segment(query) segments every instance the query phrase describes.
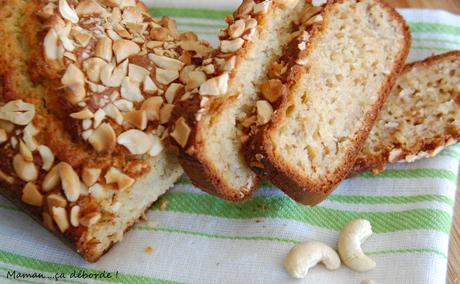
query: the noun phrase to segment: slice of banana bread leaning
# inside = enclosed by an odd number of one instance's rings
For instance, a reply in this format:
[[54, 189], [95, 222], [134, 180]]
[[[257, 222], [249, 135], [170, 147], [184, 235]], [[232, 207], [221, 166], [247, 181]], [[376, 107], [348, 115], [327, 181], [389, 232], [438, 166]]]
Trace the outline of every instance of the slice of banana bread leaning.
[[173, 105], [185, 92], [179, 81], [179, 72], [186, 65], [201, 61], [211, 50], [207, 43], [199, 42], [193, 33], [180, 34], [176, 31], [175, 22], [167, 18], [153, 19], [142, 2], [131, 0], [84, 0], [80, 1], [54, 0], [2, 0], [0, 12], [0, 116], [0, 193], [13, 201], [50, 230], [69, 242], [76, 251], [89, 261], [94, 262], [123, 237], [124, 232], [137, 222], [156, 199], [174, 184], [183, 172], [176, 158], [163, 149], [163, 141], [167, 135], [166, 129]]
[[460, 51], [453, 51], [447, 53], [431, 57], [424, 60], [407, 65], [402, 73], [398, 78], [386, 103], [367, 141], [354, 166], [352, 173], [356, 174], [371, 169], [374, 175], [383, 170], [386, 163], [403, 162], [412, 162], [418, 159], [434, 156], [447, 146], [457, 143], [460, 139]]
[[403, 19], [393, 8], [378, 0], [345, 0], [343, 1], [329, 1], [321, 15], [323, 19], [308, 30], [305, 42], [294, 45], [291, 50], [298, 53], [278, 63], [289, 66], [289, 71], [284, 75], [272, 79], [272, 84], [282, 82], [287, 90], [286, 95], [281, 97], [280, 102], [271, 103], [268, 99], [258, 104], [273, 106], [273, 114], [269, 116], [268, 123], [256, 129], [246, 150], [246, 157], [253, 171], [264, 176], [298, 202], [310, 205], [314, 205], [324, 200], [349, 173], [371, 130], [379, 112], [405, 62], [410, 44], [410, 33]]
[[246, 164], [243, 154], [243, 145], [247, 140], [246, 128], [256, 120], [252, 114], [258, 99], [259, 86], [266, 80], [272, 64], [281, 57], [285, 46], [290, 40], [297, 28], [297, 24], [312, 6], [308, 0], [244, 0], [232, 16], [227, 17], [228, 27], [220, 33], [220, 45], [212, 57], [202, 65], [182, 71], [181, 75], [191, 95], [189, 99], [178, 103], [173, 113], [171, 127], [173, 142], [176, 147], [181, 164], [194, 184], [209, 193], [236, 202], [246, 200], [257, 188], [260, 179]]

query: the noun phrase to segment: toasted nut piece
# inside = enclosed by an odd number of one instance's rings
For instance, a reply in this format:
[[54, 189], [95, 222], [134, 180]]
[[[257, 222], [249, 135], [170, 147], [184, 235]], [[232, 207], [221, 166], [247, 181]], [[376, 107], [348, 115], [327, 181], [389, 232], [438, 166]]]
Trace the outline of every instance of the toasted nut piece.
[[164, 41], [168, 39], [169, 34], [169, 30], [165, 28], [161, 27], [156, 27], [152, 29], [151, 28], [150, 35], [151, 39], [158, 41]]
[[158, 96], [154, 97], [152, 97], [144, 101], [140, 109], [146, 111], [147, 117], [149, 121], [159, 120], [160, 118], [160, 109], [163, 104], [163, 98]]
[[183, 91], [184, 87], [182, 84], [174, 83], [168, 87], [168, 88], [165, 93], [165, 98], [167, 102], [172, 104], [173, 103], [175, 98], [179, 93]]
[[338, 250], [341, 258], [345, 265], [354, 271], [359, 272], [366, 272], [376, 268], [376, 263], [362, 251], [361, 244], [372, 235], [372, 227], [369, 221], [360, 219], [349, 222], [343, 229], [340, 234], [338, 242]]
[[90, 119], [94, 117], [94, 115], [89, 109], [85, 109], [79, 112], [69, 114], [71, 115], [69, 116], [72, 117], [72, 118], [81, 120]]
[[49, 208], [56, 207], [60, 207], [64, 208], [66, 207], [68, 203], [66, 199], [62, 196], [57, 194], [51, 194], [47, 196], [47, 203]]
[[151, 78], [150, 76], [146, 76], [146, 77], [143, 83], [143, 88], [144, 92], [151, 94], [156, 92], [157, 90], [158, 92], [158, 88]]
[[103, 109], [106, 115], [114, 120], [117, 124], [121, 125], [122, 124], [124, 120], [123, 116], [119, 110], [116, 106], [110, 103], [111, 104], [106, 105]]
[[73, 27], [71, 33], [71, 34], [78, 44], [79, 44], [83, 47], [86, 47], [89, 43], [92, 37], [91, 33], [79, 27]]
[[191, 71], [188, 75], [188, 77], [186, 83], [186, 89], [189, 91], [199, 87], [206, 81], [207, 77], [205, 73], [201, 71]]
[[46, 192], [50, 191], [58, 186], [60, 182], [60, 178], [58, 168], [58, 166], [54, 166], [47, 174], [44, 178], [44, 179], [42, 183], [42, 189], [45, 193]]
[[126, 60], [118, 66], [116, 67], [112, 63], [108, 64], [102, 69], [101, 74], [101, 80], [104, 85], [108, 87], [120, 87], [122, 83], [123, 80], [127, 74], [128, 68], [128, 60]]
[[127, 121], [132, 125], [137, 128], [141, 130], [144, 130], [147, 126], [148, 118], [147, 120], [147, 115], [146, 111], [140, 110], [138, 111], [132, 111], [128, 113], [126, 113], [124, 117], [126, 121]]
[[97, 168], [88, 168], [84, 167], [82, 173], [82, 179], [86, 186], [87, 185], [89, 187], [93, 185], [97, 182], [99, 178], [101, 173], [101, 169]]
[[52, 219], [51, 215], [46, 212], [42, 212], [42, 219], [45, 227], [49, 230], [53, 232], [55, 231], [55, 228], [53, 218]]
[[103, 152], [110, 153], [114, 150], [116, 142], [116, 136], [115, 132], [111, 126], [107, 123], [103, 123], [95, 130], [89, 138], [88, 140], [89, 142], [94, 148], [97, 152]]
[[167, 70], [159, 68], [157, 68], [156, 71], [156, 80], [160, 83], [166, 85], [168, 85], [174, 81], [179, 78], [179, 72], [174, 70]]
[[246, 24], [244, 20], [241, 19], [236, 21], [228, 28], [228, 33], [231, 39], [239, 38], [243, 33], [245, 30], [245, 28]]
[[265, 82], [261, 84], [260, 88], [263, 96], [265, 99], [272, 103], [276, 102], [283, 94], [287, 93], [287, 88], [280, 80], [276, 79], [272, 79]]
[[88, 191], [90, 195], [98, 200], [102, 200], [106, 198], [107, 196], [107, 192], [106, 190], [101, 184], [97, 183], [90, 187]]
[[55, 157], [53, 153], [50, 148], [44, 145], [40, 145], [37, 149], [38, 150], [43, 163], [42, 165], [42, 169], [46, 171], [50, 170], [54, 163]]
[[126, 131], [118, 136], [117, 143], [124, 146], [129, 150], [131, 154], [138, 155], [145, 154], [152, 148], [153, 144], [151, 137], [145, 133], [139, 130], [134, 129]]
[[164, 56], [159, 56], [155, 54], [149, 54], [149, 59], [153, 61], [155, 65], [163, 69], [168, 70], [179, 71], [183, 68], [184, 64], [184, 63], [179, 60], [171, 58]]
[[297, 245], [291, 249], [288, 255], [285, 260], [284, 265], [285, 268], [290, 275], [295, 278], [304, 278], [307, 274], [310, 268], [316, 266], [318, 262], [322, 262], [328, 270], [335, 270], [339, 268], [341, 264], [340, 259], [337, 253], [330, 247], [323, 243], [315, 241], [310, 241]]
[[235, 14], [235, 16], [239, 18], [248, 15], [252, 11], [255, 4], [253, 0], [244, 0], [243, 2], [238, 9]]
[[35, 181], [38, 177], [38, 171], [36, 167], [33, 162], [28, 162], [24, 159], [22, 155], [18, 154], [16, 154], [13, 158], [13, 167], [18, 177], [22, 180], [28, 182]]
[[112, 45], [113, 43], [111, 39], [107, 37], [100, 37], [98, 41], [95, 48], [95, 55], [100, 58], [108, 62], [112, 60], [113, 53], [112, 52]]
[[264, 1], [255, 5], [254, 6], [253, 12], [254, 14], [265, 13], [267, 12], [272, 2], [273, 1], [266, 1], [268, 0]]
[[211, 47], [204, 45], [200, 42], [198, 41], [181, 41], [180, 44], [180, 46], [183, 50], [188, 51], [193, 51], [197, 53], [195, 54], [199, 57], [204, 58], [202, 57], [207, 57], [213, 50]]
[[227, 53], [231, 53], [235, 52], [240, 49], [243, 45], [245, 41], [243, 39], [239, 38], [232, 40], [225, 40], [221, 41], [221, 43], [220, 48], [222, 52]]
[[77, 104], [81, 102], [85, 98], [86, 94], [86, 90], [84, 85], [82, 84], [73, 84], [72, 85], [68, 85], [65, 89], [67, 97], [67, 100], [73, 104]]
[[8, 136], [6, 131], [4, 129], [0, 129], [0, 144], [1, 144], [7, 141], [8, 140]]
[[67, 69], [61, 80], [61, 82], [64, 86], [79, 85], [84, 85], [85, 83], [85, 77], [82, 71], [74, 64], [70, 64], [67, 68]]
[[228, 89], [229, 73], [225, 73], [221, 75], [208, 80], [204, 83], [201, 86], [199, 92], [200, 95], [205, 96], [203, 95], [216, 96], [224, 95], [227, 93]]
[[44, 197], [43, 196], [37, 188], [35, 184], [28, 182], [23, 189], [22, 193], [22, 197], [21, 200], [25, 203], [32, 206], [41, 207], [43, 204]]
[[34, 161], [32, 152], [29, 149], [24, 143], [22, 140], [19, 140], [19, 152], [22, 156], [25, 161], [28, 162], [32, 162]]
[[139, 102], [144, 100], [144, 98], [140, 89], [139, 82], [133, 80], [129, 77], [125, 77], [122, 82], [120, 92], [122, 97], [130, 101], [135, 102]]
[[130, 78], [135, 81], [142, 83], [150, 73], [147, 69], [137, 65], [133, 64], [129, 64], [129, 69], [128, 73]]
[[70, 227], [67, 215], [66, 209], [61, 207], [54, 207], [53, 206], [52, 211], [53, 218], [61, 232], [65, 232]]
[[259, 125], [263, 125], [269, 122], [272, 114], [273, 114], [273, 108], [269, 102], [264, 100], [260, 100], [256, 102], [257, 114], [257, 124]]
[[59, 44], [59, 38], [57, 33], [55, 29], [50, 29], [45, 37], [44, 42], [44, 47], [45, 55], [46, 59], [51, 60], [61, 60], [63, 57], [64, 52], [64, 48]]
[[131, 111], [135, 108], [134, 107], [133, 103], [127, 100], [121, 99], [120, 100], [114, 101], [113, 103], [120, 111], [129, 112], [127, 111]]
[[37, 141], [35, 140], [34, 136], [38, 134], [39, 131], [34, 127], [32, 123], [30, 123], [24, 128], [23, 133], [23, 140], [28, 149], [32, 150], [30, 151], [34, 151], [37, 149], [38, 145]]
[[76, 9], [77, 14], [80, 16], [96, 15], [105, 14], [107, 11], [97, 2], [93, 0], [82, 0], [78, 5]]
[[116, 183], [118, 187], [119, 190], [121, 191], [125, 190], [133, 185], [135, 181], [134, 179], [123, 173], [121, 171], [114, 167], [113, 167], [106, 173], [105, 178], [105, 180], [107, 184], [111, 184]]
[[72, 226], [77, 227], [79, 226], [79, 222], [80, 206], [76, 205], [77, 206], [73, 206], [70, 211], [70, 222]]
[[21, 100], [14, 100], [16, 101], [11, 101], [4, 105], [0, 107], [0, 120], [4, 120], [8, 121], [17, 125], [25, 126], [31, 122], [35, 115], [35, 106], [32, 104], [26, 103]]
[[99, 127], [99, 126], [102, 122], [105, 119], [106, 115], [105, 111], [103, 109], [99, 109], [95, 112], [94, 117], [94, 121], [93, 125], [95, 128]]
[[179, 78], [182, 83], [187, 84], [190, 79], [189, 74], [196, 69], [196, 66], [194, 65], [187, 65], [181, 70]]
[[170, 136], [174, 138], [178, 144], [182, 146], [184, 149], [187, 144], [189, 136], [191, 132], [191, 128], [188, 125], [185, 119], [186, 118], [180, 117], [175, 123], [175, 127], [173, 132], [171, 132]]
[[171, 116], [172, 112], [174, 108], [174, 105], [172, 104], [164, 104], [160, 111], [160, 124], [164, 124], [168, 123]]
[[62, 188], [65, 194], [67, 199], [71, 202], [77, 201], [80, 195], [80, 180], [78, 174], [74, 170], [70, 164], [64, 162], [58, 163], [59, 175], [61, 180]]
[[100, 81], [100, 77], [102, 70], [107, 64], [104, 60], [98, 57], [92, 57], [94, 58], [90, 58], [83, 62], [83, 69], [86, 73], [90, 81], [97, 83]]
[[80, 218], [80, 224], [86, 227], [89, 227], [99, 222], [101, 218], [101, 214], [97, 212], [93, 212], [81, 217]]
[[160, 139], [157, 135], [152, 135], [153, 146], [152, 147], [149, 152], [149, 154], [150, 156], [155, 157], [157, 156], [163, 151], [164, 147]]
[[68, 20], [73, 23], [78, 23], [79, 19], [77, 14], [73, 8], [69, 6], [69, 5], [66, 0], [59, 0], [59, 11], [61, 15], [64, 19]]
[[117, 62], [119, 63], [133, 55], [139, 54], [140, 50], [140, 49], [139, 45], [129, 40], [122, 39], [114, 42], [113, 46], [113, 50], [115, 54]]

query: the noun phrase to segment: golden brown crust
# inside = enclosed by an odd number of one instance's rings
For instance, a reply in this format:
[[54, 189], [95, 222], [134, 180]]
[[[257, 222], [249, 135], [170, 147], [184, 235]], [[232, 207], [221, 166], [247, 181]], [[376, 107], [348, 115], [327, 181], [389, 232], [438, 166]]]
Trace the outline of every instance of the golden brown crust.
[[[289, 106], [288, 98], [284, 96], [283, 101], [279, 107], [275, 109], [275, 112], [268, 124], [260, 128], [250, 140], [249, 145], [245, 151], [245, 155], [251, 168], [257, 173], [262, 175], [284, 191], [297, 202], [313, 206], [324, 200], [349, 173], [374, 124], [378, 114], [384, 103], [398, 75], [402, 69], [410, 47], [411, 37], [409, 29], [404, 20], [394, 9], [382, 1], [375, 1], [383, 7], [400, 23], [404, 36], [405, 46], [400, 52], [394, 64], [392, 72], [380, 89], [378, 101], [366, 115], [364, 125], [354, 142], [353, 147], [345, 154], [346, 158], [342, 167], [337, 168], [335, 172], [323, 178], [320, 183], [310, 181], [291, 168], [286, 161], [280, 160], [275, 157], [270, 137], [270, 132], [284, 119], [285, 111], [281, 111]], [[289, 70], [291, 78], [298, 78], [300, 71], [298, 65]], [[310, 42], [314, 40], [316, 33], [321, 33], [322, 27], [318, 26], [313, 29]], [[322, 13], [325, 14], [331, 5], [344, 2], [346, 0], [330, 1]], [[290, 90], [295, 86], [296, 79], [288, 81], [288, 86]]]
[[[357, 159], [349, 176], [354, 176], [367, 170], [371, 170], [373, 174], [377, 174], [385, 169], [385, 165], [391, 162], [405, 161], [409, 157], [428, 157], [437, 154], [441, 149], [460, 141], [460, 132], [454, 130], [448, 133], [447, 132], [442, 135], [430, 138], [420, 137], [418, 143], [409, 147], [404, 147], [395, 141], [391, 144], [385, 146], [383, 150], [371, 155], [367, 155], [364, 157], [360, 157]], [[453, 51], [430, 57], [423, 60], [407, 64], [401, 74], [401, 76], [409, 72], [415, 68], [429, 68], [444, 61], [460, 59], [460, 51]], [[390, 158], [390, 154], [393, 149], [398, 149], [398, 156]]]

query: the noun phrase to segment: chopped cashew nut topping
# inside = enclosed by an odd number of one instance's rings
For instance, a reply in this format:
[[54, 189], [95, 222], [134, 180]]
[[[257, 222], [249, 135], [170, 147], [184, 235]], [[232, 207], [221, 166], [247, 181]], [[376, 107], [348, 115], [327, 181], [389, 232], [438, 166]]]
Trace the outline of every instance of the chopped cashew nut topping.
[[52, 207], [52, 212], [53, 218], [61, 232], [65, 232], [70, 227], [67, 215], [66, 209], [61, 207]]
[[118, 188], [121, 192], [122, 191], [130, 187], [134, 184], [135, 180], [130, 177], [114, 167], [112, 167], [106, 174], [104, 177], [107, 184], [117, 183]]
[[200, 95], [205, 96], [205, 95], [212, 96], [217, 96], [224, 95], [227, 93], [228, 89], [229, 73], [225, 73], [221, 75], [208, 80], [201, 85], [199, 92]]
[[264, 100], [260, 100], [256, 102], [257, 114], [257, 124], [259, 125], [263, 125], [269, 122], [272, 114], [273, 114], [273, 108], [269, 102]]
[[17, 125], [24, 126], [28, 125], [31, 122], [35, 115], [35, 106], [32, 104], [26, 103], [21, 100], [14, 100], [16, 101], [11, 101], [4, 105], [0, 107], [0, 120], [5, 120]]
[[124, 146], [129, 150], [131, 154], [138, 155], [146, 154], [152, 147], [153, 143], [151, 137], [147, 134], [139, 130], [134, 129], [126, 131], [118, 136], [117, 143]]
[[70, 165], [62, 161], [58, 166], [59, 170], [59, 176], [61, 180], [62, 188], [68, 200], [71, 202], [77, 201], [80, 195], [80, 180], [78, 175]]
[[359, 219], [350, 222], [343, 228], [340, 234], [338, 242], [338, 250], [341, 258], [345, 265], [351, 269], [357, 272], [366, 272], [371, 270], [375, 268], [376, 264], [372, 259], [365, 255], [362, 250], [361, 245], [366, 239], [372, 235], [372, 228], [370, 222], [366, 220]]
[[82, 173], [82, 180], [85, 184], [85, 185], [89, 187], [95, 184], [98, 180], [101, 174], [101, 172], [102, 170], [98, 168], [88, 168], [84, 167]]
[[38, 177], [38, 172], [37, 168], [34, 164], [33, 162], [27, 162], [22, 155], [18, 154], [16, 154], [13, 158], [13, 167], [15, 171], [17, 176], [22, 180], [28, 182], [35, 181]]
[[59, 11], [61, 15], [64, 19], [68, 20], [73, 23], [78, 23], [79, 19], [77, 14], [73, 8], [67, 3], [67, 0], [59, 0]]
[[50, 170], [54, 163], [55, 157], [53, 153], [50, 148], [44, 145], [40, 145], [37, 149], [38, 150], [43, 163], [41, 168], [47, 171]]
[[54, 166], [48, 173], [44, 178], [44, 179], [42, 183], [42, 190], [46, 192], [48, 192], [52, 190], [56, 187], [57, 187], [60, 182], [59, 169], [59, 167], [58, 166]]
[[80, 206], [76, 205], [77, 206], [72, 207], [70, 213], [70, 221], [72, 226], [77, 227], [79, 226], [79, 222]]
[[37, 188], [35, 184], [31, 183], [27, 183], [22, 192], [22, 198], [21, 200], [25, 203], [32, 206], [41, 207], [43, 204], [44, 197], [43, 196]]
[[191, 128], [188, 125], [185, 119], [186, 118], [180, 117], [175, 123], [175, 127], [173, 132], [171, 132], [170, 136], [174, 138], [178, 144], [182, 146], [184, 148], [187, 144], [189, 136], [191, 132]]
[[284, 262], [284, 266], [287, 271], [292, 277], [297, 278], [303, 278], [308, 274], [309, 269], [317, 265], [317, 263], [321, 262], [325, 265], [328, 270], [335, 270], [339, 268], [341, 264], [340, 259], [337, 253], [332, 248], [325, 244], [320, 242], [314, 241], [309, 241], [298, 245], [291, 249], [287, 257]]

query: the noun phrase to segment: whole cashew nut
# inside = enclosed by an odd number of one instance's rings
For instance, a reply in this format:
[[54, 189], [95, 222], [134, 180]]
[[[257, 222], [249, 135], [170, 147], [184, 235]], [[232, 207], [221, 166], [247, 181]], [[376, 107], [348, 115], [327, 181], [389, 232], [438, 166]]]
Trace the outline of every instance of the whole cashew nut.
[[372, 228], [370, 222], [366, 220], [359, 219], [349, 222], [343, 229], [340, 234], [338, 242], [338, 250], [341, 258], [345, 265], [351, 269], [357, 272], [366, 272], [371, 270], [375, 268], [376, 264], [373, 260], [364, 254], [362, 250], [361, 245], [366, 239], [372, 235]]
[[310, 241], [297, 245], [291, 249], [284, 263], [284, 267], [291, 276], [295, 278], [304, 278], [307, 274], [310, 268], [314, 267], [318, 262], [322, 262], [328, 270], [335, 270], [339, 268], [341, 264], [340, 259], [337, 253], [330, 247], [323, 243], [315, 241]]

